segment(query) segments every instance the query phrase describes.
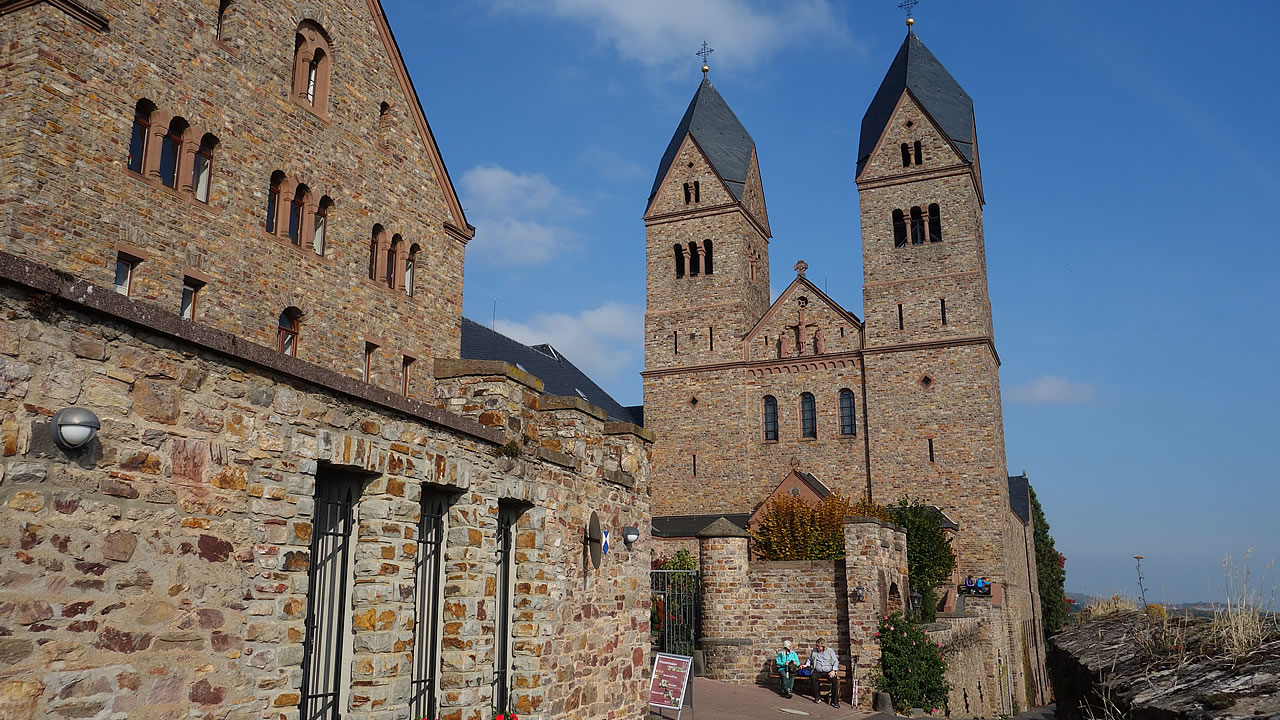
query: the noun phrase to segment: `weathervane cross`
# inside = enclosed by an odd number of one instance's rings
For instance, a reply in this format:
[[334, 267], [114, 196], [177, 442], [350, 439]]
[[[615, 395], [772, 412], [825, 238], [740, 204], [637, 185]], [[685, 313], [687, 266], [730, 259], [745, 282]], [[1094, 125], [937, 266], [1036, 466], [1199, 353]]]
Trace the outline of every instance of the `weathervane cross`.
[[912, 11], [915, 6], [919, 4], [919, 0], [904, 0], [897, 6], [906, 11], [908, 19], [912, 18]]
[[703, 63], [703, 69], [704, 75], [707, 73], [709, 56], [714, 52], [714, 49], [710, 48], [705, 40], [702, 42], [702, 48], [694, 54], [701, 56]]

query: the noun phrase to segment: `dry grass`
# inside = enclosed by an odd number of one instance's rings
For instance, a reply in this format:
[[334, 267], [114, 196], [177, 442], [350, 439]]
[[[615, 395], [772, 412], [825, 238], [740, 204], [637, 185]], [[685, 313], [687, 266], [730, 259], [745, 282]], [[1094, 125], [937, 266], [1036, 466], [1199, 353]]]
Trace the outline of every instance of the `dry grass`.
[[1085, 620], [1123, 611], [1139, 610], [1138, 603], [1133, 599], [1119, 594], [1115, 594], [1109, 598], [1100, 600], [1086, 607], [1082, 614], [1082, 620]]
[[[1277, 615], [1266, 609], [1275, 602], [1276, 586], [1272, 581], [1269, 598], [1252, 582], [1248, 561], [1251, 550], [1246, 550], [1241, 561], [1237, 563], [1228, 555], [1224, 557], [1223, 566], [1226, 584], [1226, 599], [1223, 605], [1215, 606], [1212, 627], [1213, 635], [1219, 650], [1232, 657], [1241, 657], [1258, 648], [1263, 642], [1280, 633], [1280, 626], [1277, 622]], [[1272, 568], [1269, 564], [1263, 573], [1263, 587]]]

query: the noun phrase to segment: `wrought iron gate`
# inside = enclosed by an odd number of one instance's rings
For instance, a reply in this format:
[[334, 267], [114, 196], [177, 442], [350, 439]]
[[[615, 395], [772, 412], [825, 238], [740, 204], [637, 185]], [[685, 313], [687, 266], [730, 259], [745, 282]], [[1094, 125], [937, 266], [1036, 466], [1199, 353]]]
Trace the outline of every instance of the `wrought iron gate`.
[[700, 633], [700, 601], [699, 580], [697, 571], [673, 570], [652, 570], [651, 575], [652, 604], [651, 609], [651, 640], [655, 651], [681, 655], [692, 656]]

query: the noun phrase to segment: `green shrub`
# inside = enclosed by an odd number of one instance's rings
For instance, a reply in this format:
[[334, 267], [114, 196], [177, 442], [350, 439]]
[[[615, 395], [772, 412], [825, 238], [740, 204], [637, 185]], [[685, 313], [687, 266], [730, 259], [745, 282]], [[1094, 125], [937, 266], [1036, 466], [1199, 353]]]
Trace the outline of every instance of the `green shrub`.
[[945, 705], [950, 687], [945, 679], [946, 665], [939, 643], [932, 641], [919, 625], [915, 624], [900, 611], [883, 617], [876, 634], [881, 650], [881, 669], [876, 688], [890, 694], [896, 709], [904, 711], [914, 707], [937, 710]]
[[941, 528], [942, 514], [938, 509], [919, 500], [904, 497], [898, 505], [889, 508], [894, 523], [906, 529], [908, 572], [911, 588], [922, 595], [921, 618], [923, 622], [932, 622], [936, 615], [936, 596], [934, 589], [948, 580], [956, 566], [956, 558], [949, 539]]

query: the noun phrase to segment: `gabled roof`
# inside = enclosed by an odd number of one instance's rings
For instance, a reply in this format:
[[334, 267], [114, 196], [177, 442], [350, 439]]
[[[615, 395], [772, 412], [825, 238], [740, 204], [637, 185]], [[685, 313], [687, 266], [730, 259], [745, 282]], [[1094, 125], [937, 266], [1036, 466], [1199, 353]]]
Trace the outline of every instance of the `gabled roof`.
[[705, 76], [693, 97], [662, 158], [649, 198], [651, 203], [677, 154], [686, 134], [691, 134], [709, 162], [738, 201], [743, 198], [754, 142], [750, 135], [709, 80]]
[[811, 473], [796, 470], [795, 473], [819, 498], [825, 499], [831, 494], [831, 490]]
[[746, 529], [750, 515], [749, 513], [717, 513], [713, 514], [673, 516], [656, 516], [651, 519], [653, 537], [672, 538], [694, 537], [718, 519], [724, 518], [740, 528]]
[[508, 337], [464, 317], [462, 321], [461, 342], [461, 357], [465, 359], [505, 361], [543, 380], [545, 392], [552, 395], [582, 398], [606, 411], [610, 420], [640, 424], [635, 417], [549, 344], [526, 346]]
[[1018, 476], [1008, 476], [1009, 490], [1009, 500], [1011, 510], [1025, 523], [1029, 522], [1031, 518], [1029, 487], [1029, 478], [1025, 474]]
[[914, 32], [909, 31], [862, 120], [857, 168], [860, 175], [892, 115], [904, 90], [909, 92], [969, 163], [973, 163], [975, 137], [973, 103], [970, 97]]
[[768, 309], [744, 336], [744, 342], [751, 342], [781, 306], [793, 287], [798, 284], [805, 288], [822, 302], [840, 314], [861, 331], [865, 328], [862, 321], [852, 313], [841, 306], [807, 278], [804, 274], [798, 272], [792, 282], [780, 293]]

